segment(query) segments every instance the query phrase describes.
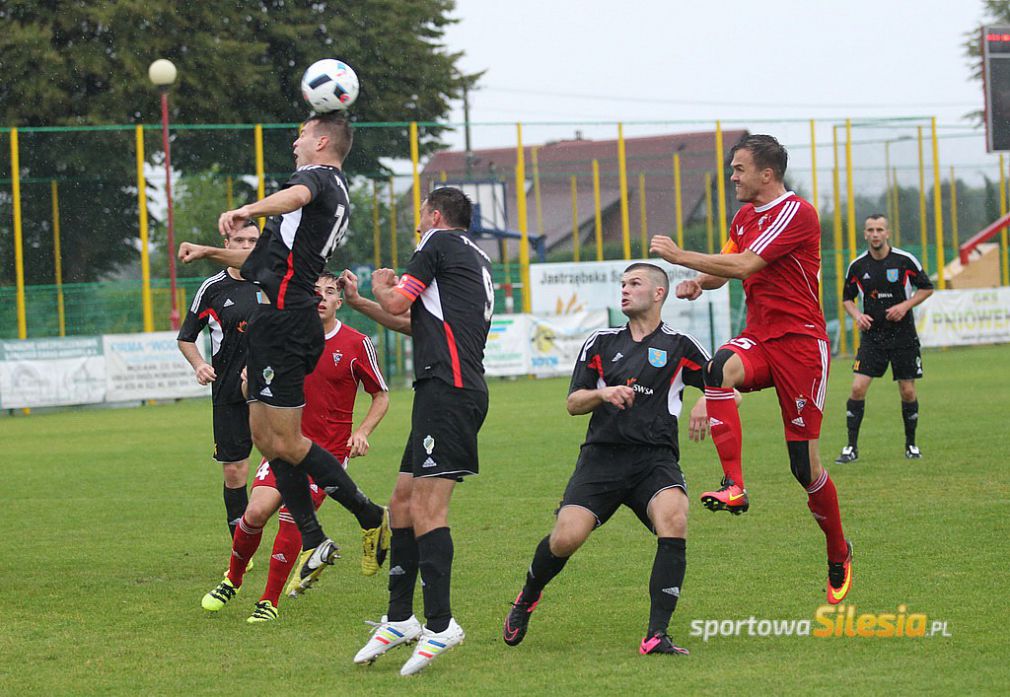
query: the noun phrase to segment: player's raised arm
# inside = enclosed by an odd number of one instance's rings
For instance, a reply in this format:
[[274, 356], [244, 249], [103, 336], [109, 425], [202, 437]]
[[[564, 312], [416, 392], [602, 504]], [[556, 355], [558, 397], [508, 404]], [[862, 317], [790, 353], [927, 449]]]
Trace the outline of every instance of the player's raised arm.
[[377, 322], [387, 328], [407, 335], [411, 335], [410, 313], [409, 308], [405, 313], [395, 315], [384, 310], [377, 302], [361, 296], [358, 291], [358, 277], [349, 270], [345, 269], [341, 274], [338, 280], [339, 286], [343, 292], [345, 300], [351, 308]]
[[236, 232], [247, 224], [249, 220], [254, 218], [278, 215], [291, 212], [303, 207], [312, 201], [312, 192], [306, 185], [296, 184], [270, 195], [259, 201], [222, 213], [219, 218], [219, 232], [224, 236]]

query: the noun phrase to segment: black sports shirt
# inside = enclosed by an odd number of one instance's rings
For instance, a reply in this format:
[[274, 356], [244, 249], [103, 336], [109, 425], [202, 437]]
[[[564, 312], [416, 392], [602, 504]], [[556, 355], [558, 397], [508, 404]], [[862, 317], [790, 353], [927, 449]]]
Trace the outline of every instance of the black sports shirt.
[[862, 298], [863, 312], [873, 318], [870, 330], [861, 333], [863, 340], [878, 345], [894, 348], [919, 345], [912, 311], [908, 312], [900, 322], [893, 322], [886, 319], [887, 310], [911, 297], [917, 289], [933, 289], [932, 283], [919, 262], [913, 255], [905, 251], [891, 247], [887, 256], [880, 260], [875, 260], [869, 252], [864, 252], [849, 265], [843, 294], [845, 300], [854, 301], [858, 295]]
[[627, 385], [635, 391], [635, 399], [631, 407], [622, 410], [605, 402], [593, 410], [586, 436], [585, 444], [613, 444], [667, 446], [679, 457], [678, 424], [685, 383], [704, 390], [702, 369], [710, 358], [706, 350], [690, 335], [678, 333], [662, 322], [655, 331], [639, 342], [634, 341], [628, 327], [599, 330], [590, 335], [583, 346], [573, 372], [569, 393], [582, 389], [595, 389], [608, 386]]
[[494, 304], [494, 293], [490, 259], [464, 232], [454, 229], [431, 229], [423, 235], [396, 289], [411, 300], [411, 329], [413, 341], [415, 380], [438, 378], [457, 388], [472, 389], [487, 393], [483, 367], [483, 357]]
[[270, 218], [263, 233], [241, 269], [242, 276], [262, 287], [273, 304], [280, 310], [310, 307], [319, 303], [314, 286], [330, 255], [346, 231], [349, 221], [349, 197], [346, 179], [341, 169], [327, 165], [308, 165], [299, 168], [282, 187], [286, 189], [299, 184], [307, 187], [311, 193], [311, 201], [303, 207], [289, 213]]
[[212, 385], [212, 398], [214, 403], [220, 404], [246, 401], [241, 392], [241, 372], [246, 363], [247, 351], [246, 326], [257, 304], [257, 289], [252, 283], [232, 278], [225, 270], [204, 281], [194, 297], [177, 337], [178, 341], [195, 342], [204, 328], [209, 326], [211, 341], [211, 363], [217, 376]]

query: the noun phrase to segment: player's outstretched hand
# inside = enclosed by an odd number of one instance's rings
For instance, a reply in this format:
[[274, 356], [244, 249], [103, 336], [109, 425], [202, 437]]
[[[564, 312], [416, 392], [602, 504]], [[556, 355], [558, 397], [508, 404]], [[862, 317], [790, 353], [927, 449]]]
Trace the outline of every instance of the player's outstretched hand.
[[689, 427], [689, 437], [691, 441], [699, 442], [704, 440], [709, 430], [709, 423], [707, 413], [707, 403], [703, 394], [698, 400], [690, 412]]
[[692, 301], [701, 296], [703, 290], [699, 282], [693, 279], [690, 279], [679, 282], [675, 289], [676, 298], [686, 299]]
[[204, 246], [195, 244], [188, 242], [184, 242], [180, 244], [178, 255], [179, 260], [185, 263], [190, 263], [204, 257]]
[[601, 396], [604, 402], [612, 405], [622, 410], [632, 406], [635, 397], [635, 393], [633, 389], [626, 385], [619, 385], [603, 388], [601, 392]]
[[203, 363], [195, 369], [195, 373], [197, 381], [200, 385], [206, 385], [212, 382], [216, 379], [216, 373], [211, 364]]
[[373, 288], [378, 287], [388, 288], [389, 287], [394, 287], [400, 282], [394, 270], [387, 268], [380, 268], [373, 271], [372, 276], [372, 284]]
[[219, 231], [222, 236], [226, 236], [240, 230], [247, 222], [251, 217], [245, 213], [245, 207], [240, 208], [222, 213], [219, 217]]
[[665, 260], [671, 263], [677, 263], [681, 249], [670, 237], [662, 235], [657, 235], [652, 237], [650, 245], [650, 253], [657, 254]]
[[873, 321], [872, 317], [866, 314], [860, 314], [857, 319], [856, 323], [859, 329], [863, 331], [868, 331], [871, 327]]
[[352, 433], [347, 443], [349, 450], [349, 456], [353, 458], [366, 455], [369, 448], [369, 444], [366, 436], [363, 431], [359, 430]]

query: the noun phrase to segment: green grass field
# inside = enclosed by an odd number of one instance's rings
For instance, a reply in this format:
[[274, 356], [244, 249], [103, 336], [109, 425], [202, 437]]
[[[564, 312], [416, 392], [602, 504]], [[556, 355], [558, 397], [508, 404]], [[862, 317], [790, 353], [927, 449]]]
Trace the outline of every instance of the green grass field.
[[[407, 650], [399, 649], [367, 669], [350, 662], [385, 606], [385, 576], [361, 577], [355, 522], [331, 501], [321, 510], [326, 531], [344, 545], [345, 556], [303, 600], [282, 602], [280, 622], [252, 627], [245, 622], [265, 580], [272, 525], [239, 597], [215, 616], [200, 609], [200, 599], [219, 579], [228, 559], [219, 468], [209, 460], [210, 404], [201, 400], [123, 410], [85, 410], [0, 418], [3, 448], [0, 562], [0, 694], [379, 694], [408, 688], [415, 694], [683, 694], [739, 692], [759, 694], [1006, 694], [1010, 652], [1002, 601], [1006, 598], [1010, 487], [1007, 471], [1007, 407], [1010, 402], [1010, 346], [927, 352], [920, 390], [922, 462], [905, 462], [897, 390], [889, 378], [875, 382], [868, 399], [858, 464], [829, 467], [838, 487], [846, 531], [855, 543], [855, 582], [849, 599], [859, 613], [895, 613], [899, 605], [947, 623], [948, 638], [690, 637], [692, 620], [811, 619], [824, 600], [824, 542], [789, 471], [774, 393], [750, 394], [743, 405], [745, 466], [753, 507], [742, 517], [707, 512], [696, 501], [697, 494], [718, 482], [720, 471], [712, 444], [683, 444], [683, 465], [692, 490], [687, 580], [670, 632], [693, 652], [690, 658], [641, 657], [636, 653], [648, 613], [647, 583], [656, 544], [627, 509], [598, 531], [548, 589], [521, 647], [507, 648], [500, 638], [501, 620], [520, 586], [534, 546], [547, 533], [587, 424], [564, 413], [567, 380], [493, 382], [489, 417], [481, 435], [481, 474], [457, 488], [451, 519], [455, 540], [454, 613], [467, 632], [467, 641], [415, 679], [398, 677]], [[397, 391], [368, 458], [352, 462], [352, 474], [371, 496], [384, 502], [393, 484], [408, 422], [410, 392]], [[844, 405], [851, 375], [846, 362], [834, 363], [821, 450], [829, 463], [844, 443]]]

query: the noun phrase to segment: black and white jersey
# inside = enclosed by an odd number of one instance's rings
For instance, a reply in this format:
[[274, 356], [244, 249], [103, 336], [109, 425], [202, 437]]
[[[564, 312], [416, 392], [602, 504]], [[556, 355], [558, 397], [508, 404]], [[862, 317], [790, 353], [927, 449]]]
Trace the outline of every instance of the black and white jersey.
[[626, 385], [636, 391], [632, 407], [623, 410], [607, 403], [602, 404], [592, 411], [585, 444], [601, 444], [667, 446], [679, 457], [678, 420], [681, 411], [684, 385], [691, 385], [703, 391], [703, 369], [710, 356], [697, 340], [689, 335], [676, 332], [663, 322], [656, 330], [639, 342], [635, 342], [628, 327], [599, 330], [590, 335], [583, 346], [573, 372], [569, 393], [582, 389], [596, 389], [609, 386]]
[[340, 169], [327, 165], [308, 165], [299, 168], [284, 185], [284, 189], [303, 184], [310, 190], [312, 198], [308, 204], [292, 212], [270, 218], [255, 247], [241, 268], [243, 277], [261, 286], [272, 303], [280, 310], [310, 307], [318, 303], [314, 286], [330, 255], [344, 234], [349, 224], [349, 194], [345, 176]]
[[220, 404], [246, 401], [241, 392], [241, 372], [246, 363], [247, 351], [246, 329], [248, 322], [258, 305], [256, 288], [252, 283], [232, 278], [225, 270], [204, 281], [194, 297], [176, 339], [186, 342], [195, 342], [204, 328], [209, 328], [211, 343], [211, 363], [217, 376], [212, 385], [212, 396], [214, 403]]
[[457, 388], [487, 391], [483, 367], [483, 357], [494, 304], [494, 293], [490, 259], [463, 231], [452, 229], [431, 229], [423, 235], [395, 289], [411, 300], [411, 329], [413, 341], [415, 380], [438, 378]]
[[848, 267], [843, 294], [845, 300], [854, 301], [858, 295], [862, 299], [863, 313], [873, 318], [871, 329], [862, 333], [863, 340], [894, 348], [919, 345], [912, 312], [908, 312], [900, 322], [891, 322], [886, 319], [887, 310], [911, 297], [917, 289], [933, 289], [932, 283], [919, 262], [913, 255], [905, 251], [891, 247], [887, 256], [880, 260], [875, 259], [868, 251], [856, 258]]

